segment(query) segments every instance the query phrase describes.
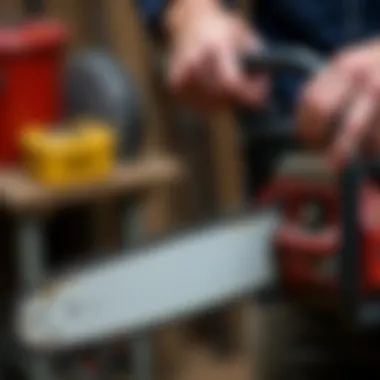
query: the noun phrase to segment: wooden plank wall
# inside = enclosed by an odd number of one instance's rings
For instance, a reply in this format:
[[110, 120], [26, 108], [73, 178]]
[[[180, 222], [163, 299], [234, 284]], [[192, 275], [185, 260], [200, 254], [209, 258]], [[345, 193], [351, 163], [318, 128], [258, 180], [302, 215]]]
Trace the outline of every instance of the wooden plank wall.
[[[104, 10], [108, 23], [107, 28], [109, 31], [109, 42], [112, 49], [129, 68], [135, 77], [143, 97], [145, 104], [145, 119], [149, 130], [146, 137], [144, 154], [151, 154], [167, 150], [167, 142], [166, 140], [167, 128], [162, 100], [162, 96], [157, 96], [157, 89], [152, 62], [156, 62], [155, 52], [151, 44], [151, 42], [131, 1], [122, 0], [104, 1]], [[171, 200], [171, 194], [166, 192], [157, 195], [157, 199], [152, 199], [150, 203], [146, 205], [148, 229], [150, 234], [154, 234], [163, 232], [174, 227], [176, 222], [173, 217], [173, 212]]]
[[13, 19], [18, 18], [22, 15], [22, 11], [21, 0], [2, 0], [0, 3], [0, 18], [7, 21]]

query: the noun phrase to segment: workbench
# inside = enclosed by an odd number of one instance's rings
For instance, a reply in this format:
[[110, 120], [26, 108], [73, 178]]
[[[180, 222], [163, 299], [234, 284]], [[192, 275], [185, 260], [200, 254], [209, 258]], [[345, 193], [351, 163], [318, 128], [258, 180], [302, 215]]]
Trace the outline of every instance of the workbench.
[[[44, 248], [44, 224], [56, 212], [65, 208], [88, 203], [95, 205], [104, 201], [124, 197], [132, 197], [133, 201], [132, 206], [134, 211], [139, 205], [139, 201], [151, 196], [157, 191], [180, 184], [185, 174], [184, 168], [177, 159], [160, 155], [158, 156], [148, 156], [132, 162], [121, 162], [106, 179], [95, 183], [69, 190], [51, 190], [44, 188], [29, 177], [27, 173], [20, 169], [9, 169], [0, 171], [0, 183], [1, 207], [16, 220], [18, 283], [21, 291], [27, 291], [36, 286], [47, 275], [46, 259], [47, 253]], [[51, 380], [53, 377], [46, 358], [33, 356], [30, 361], [30, 380]], [[129, 241], [131, 228], [136, 228], [135, 212], [131, 212], [131, 203], [126, 203], [123, 211], [122, 223], [123, 234], [125, 234], [125, 246]], [[143, 227], [139, 226], [136, 232], [140, 234]]]

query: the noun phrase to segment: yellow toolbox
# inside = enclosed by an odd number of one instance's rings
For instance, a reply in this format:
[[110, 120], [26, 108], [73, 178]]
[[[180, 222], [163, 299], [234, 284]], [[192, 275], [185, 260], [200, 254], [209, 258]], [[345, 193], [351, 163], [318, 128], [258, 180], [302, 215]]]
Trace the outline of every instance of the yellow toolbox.
[[21, 147], [25, 167], [35, 179], [45, 186], [55, 188], [69, 188], [103, 179], [112, 171], [116, 164], [116, 138], [113, 128], [98, 121], [88, 120], [77, 120], [70, 128], [45, 131], [39, 128], [31, 128], [22, 136]]

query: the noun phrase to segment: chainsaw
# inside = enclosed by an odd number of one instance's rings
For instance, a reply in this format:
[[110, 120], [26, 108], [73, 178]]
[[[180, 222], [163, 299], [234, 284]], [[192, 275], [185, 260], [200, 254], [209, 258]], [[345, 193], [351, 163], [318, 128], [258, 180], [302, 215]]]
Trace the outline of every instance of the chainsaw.
[[[175, 320], [206, 311], [242, 296], [255, 295], [268, 288], [278, 289], [283, 296], [291, 300], [304, 296], [309, 303], [329, 297], [341, 317], [352, 326], [375, 326], [380, 320], [380, 305], [375, 298], [380, 289], [380, 258], [378, 251], [380, 240], [380, 223], [376, 220], [380, 214], [380, 193], [376, 179], [377, 167], [358, 159], [351, 162], [339, 176], [331, 173], [321, 157], [301, 154], [284, 160], [270, 186], [258, 199], [257, 205], [252, 211], [225, 219], [130, 249], [117, 256], [62, 273], [45, 281], [31, 293], [23, 296], [18, 306], [15, 320], [18, 337], [28, 348], [41, 352], [56, 352], [106, 340], [119, 335], [134, 335], [144, 330], [148, 331]], [[301, 48], [278, 47], [256, 54], [249, 54], [242, 57], [243, 68], [250, 73], [263, 70], [273, 73], [290, 73], [307, 77], [315, 74], [324, 64], [324, 60]], [[285, 138], [290, 130], [264, 128], [256, 138]]]

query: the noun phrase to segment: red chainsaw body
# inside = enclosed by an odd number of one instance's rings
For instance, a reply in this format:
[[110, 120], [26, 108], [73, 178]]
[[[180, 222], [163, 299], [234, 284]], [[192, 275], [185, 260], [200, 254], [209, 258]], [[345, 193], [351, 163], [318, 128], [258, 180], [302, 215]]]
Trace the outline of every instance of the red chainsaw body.
[[[282, 202], [283, 222], [278, 229], [275, 236], [275, 249], [280, 272], [286, 291], [291, 293], [304, 292], [308, 289], [315, 291], [332, 291], [337, 290], [339, 272], [337, 264], [338, 254], [341, 244], [341, 220], [339, 192], [336, 186], [322, 183], [318, 184], [300, 180], [290, 180], [283, 179], [274, 183], [267, 195], [266, 199], [274, 197]], [[360, 202], [360, 226], [363, 239], [361, 255], [362, 260], [362, 289], [365, 294], [369, 295], [380, 292], [380, 187], [373, 182], [367, 181], [362, 187]], [[307, 211], [310, 206], [316, 207], [323, 212], [323, 222], [316, 228], [309, 228]]]

